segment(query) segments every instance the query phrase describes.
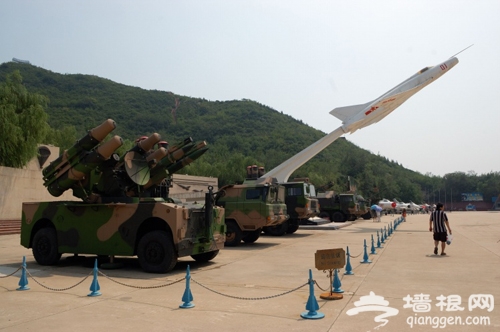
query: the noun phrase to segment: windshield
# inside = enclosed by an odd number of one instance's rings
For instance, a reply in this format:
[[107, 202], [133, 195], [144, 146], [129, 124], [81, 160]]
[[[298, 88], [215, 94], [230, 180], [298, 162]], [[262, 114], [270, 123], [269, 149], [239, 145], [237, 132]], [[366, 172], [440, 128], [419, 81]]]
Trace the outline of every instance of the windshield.
[[270, 203], [283, 203], [285, 200], [285, 195], [286, 189], [284, 186], [276, 185], [271, 188], [271, 189], [269, 197], [267, 201]]
[[315, 186], [311, 184], [309, 186], [310, 193], [309, 191], [310, 197], [316, 197]]
[[340, 195], [340, 201], [345, 203], [346, 202], [353, 202], [353, 196], [351, 195]]

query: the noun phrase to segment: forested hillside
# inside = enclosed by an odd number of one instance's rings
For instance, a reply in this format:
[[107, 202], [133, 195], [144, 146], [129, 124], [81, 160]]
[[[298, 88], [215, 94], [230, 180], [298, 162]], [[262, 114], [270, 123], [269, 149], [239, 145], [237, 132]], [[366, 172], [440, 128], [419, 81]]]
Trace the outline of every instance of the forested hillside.
[[[206, 140], [210, 149], [205, 155], [186, 169], [191, 174], [218, 177], [221, 185], [243, 180], [247, 165], [254, 164], [265, 166], [268, 171], [319, 139], [326, 134], [289, 116], [252, 100], [214, 101], [177, 95], [172, 92], [149, 90], [128, 86], [95, 76], [76, 74], [60, 74], [32, 65], [9, 62], [0, 65], [0, 82], [4, 81], [7, 74], [18, 70], [28, 91], [47, 96], [49, 101], [46, 111], [49, 115], [48, 122], [52, 128], [66, 128], [73, 125], [76, 130], [76, 136], [62, 148], [69, 146], [89, 129], [109, 118], [115, 120], [118, 126], [114, 133], [127, 140], [129, 145], [137, 137], [158, 132], [165, 140], [174, 143], [190, 136], [195, 140]], [[425, 201], [430, 193], [440, 190], [446, 183], [442, 177], [428, 176], [404, 168], [400, 165], [381, 156], [374, 155], [341, 138], [296, 171], [292, 176], [309, 177], [317, 187], [333, 181], [335, 190], [344, 190], [348, 175], [356, 180], [358, 188], [365, 197], [377, 200], [383, 197], [419, 202]], [[499, 173], [492, 175], [498, 183], [484, 196], [498, 194], [500, 185]], [[485, 188], [477, 188], [477, 180], [462, 190], [475, 191]]]

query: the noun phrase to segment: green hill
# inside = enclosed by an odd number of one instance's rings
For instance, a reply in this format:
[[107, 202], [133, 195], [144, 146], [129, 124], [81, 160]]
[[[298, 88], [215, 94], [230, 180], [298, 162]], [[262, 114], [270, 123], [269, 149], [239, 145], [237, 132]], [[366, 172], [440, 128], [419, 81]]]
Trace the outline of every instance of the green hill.
[[[270, 170], [326, 134], [274, 109], [250, 100], [214, 101], [177, 95], [171, 92], [148, 90], [121, 84], [96, 76], [76, 74], [61, 74], [27, 64], [8, 62], [0, 65], [0, 82], [5, 80], [5, 76], [19, 69], [27, 90], [47, 96], [50, 100], [46, 111], [49, 115], [48, 123], [53, 129], [71, 125], [76, 128], [77, 137], [83, 136], [86, 131], [109, 118], [114, 119], [119, 127], [112, 133], [131, 141], [140, 136], [158, 132], [165, 140], [174, 143], [190, 136], [195, 140], [204, 140], [208, 142], [210, 150], [201, 158], [185, 169], [190, 174], [218, 177], [220, 185], [243, 180], [247, 164], [261, 165]], [[440, 178], [426, 176], [404, 168], [396, 163], [362, 149], [342, 137], [296, 171], [292, 176], [309, 177], [317, 187], [333, 180], [335, 190], [344, 190], [348, 175], [356, 180], [358, 189], [366, 197], [374, 199], [396, 197], [406, 201], [423, 202], [426, 189], [436, 187], [436, 183]]]

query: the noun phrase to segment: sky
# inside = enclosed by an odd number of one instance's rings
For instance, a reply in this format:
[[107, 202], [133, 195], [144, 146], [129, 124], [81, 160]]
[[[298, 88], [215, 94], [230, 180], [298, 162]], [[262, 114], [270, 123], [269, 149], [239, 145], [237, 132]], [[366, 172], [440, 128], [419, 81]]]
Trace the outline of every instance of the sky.
[[380, 122], [346, 135], [347, 139], [362, 148], [396, 162], [413, 171], [440, 176], [455, 172], [483, 174], [500, 171], [500, 13], [499, 0], [354, 0], [348, 1], [320, 0], [236, 0], [132, 1], [0, 0], [0, 63], [11, 61], [14, 57], [57, 73], [96, 75], [122, 84], [215, 101], [250, 99], [275, 109], [327, 134], [339, 127], [342, 122], [328, 113], [334, 108], [365, 103], [377, 98], [426, 66], [437, 65], [469, 46], [474, 45], [458, 55], [459, 63], [447, 73], [415, 95]]

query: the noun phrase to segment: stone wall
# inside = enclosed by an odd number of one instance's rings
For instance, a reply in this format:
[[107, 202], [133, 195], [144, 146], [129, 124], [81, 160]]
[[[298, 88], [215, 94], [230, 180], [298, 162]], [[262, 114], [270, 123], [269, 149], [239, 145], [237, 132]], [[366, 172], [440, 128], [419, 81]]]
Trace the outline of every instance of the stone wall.
[[[77, 200], [70, 191], [64, 193], [59, 197], [53, 197], [46, 189], [43, 185], [42, 170], [38, 158], [33, 158], [26, 167], [20, 169], [0, 166], [0, 220], [20, 220], [22, 216], [22, 202], [48, 201], [63, 200]], [[52, 161], [56, 159], [59, 155], [59, 147], [48, 145], [42, 145], [50, 151], [50, 154], [42, 166], [46, 166]]]

